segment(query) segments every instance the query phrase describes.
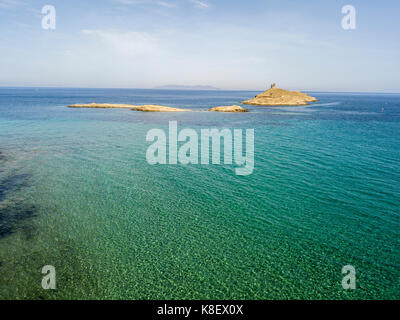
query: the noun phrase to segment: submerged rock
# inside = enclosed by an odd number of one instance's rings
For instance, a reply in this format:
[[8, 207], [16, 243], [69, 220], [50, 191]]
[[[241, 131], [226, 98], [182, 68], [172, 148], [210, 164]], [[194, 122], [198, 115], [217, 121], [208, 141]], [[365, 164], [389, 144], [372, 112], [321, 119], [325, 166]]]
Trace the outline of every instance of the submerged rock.
[[231, 105], [233, 106], [221, 106], [212, 108], [207, 111], [222, 112], [248, 112], [248, 110], [240, 106], [236, 105]]
[[311, 102], [319, 101], [317, 99], [305, 93], [298, 91], [290, 91], [278, 88], [277, 88], [275, 83], [271, 84], [271, 88], [253, 98], [242, 102], [244, 104], [266, 106], [290, 106], [307, 105]]

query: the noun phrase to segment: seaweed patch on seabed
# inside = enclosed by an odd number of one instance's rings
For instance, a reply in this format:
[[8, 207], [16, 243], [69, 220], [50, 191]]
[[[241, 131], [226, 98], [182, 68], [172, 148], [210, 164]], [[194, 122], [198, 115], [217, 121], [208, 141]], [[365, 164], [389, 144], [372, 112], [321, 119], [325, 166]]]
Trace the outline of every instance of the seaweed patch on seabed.
[[[0, 239], [15, 232], [19, 228], [22, 230], [25, 237], [30, 239], [33, 235], [33, 231], [32, 227], [21, 225], [24, 221], [37, 215], [37, 209], [34, 205], [25, 203], [22, 199], [13, 199], [12, 195], [16, 192], [20, 191], [29, 186], [30, 174], [15, 174], [13, 175], [9, 175], [0, 179]], [[0, 152], [0, 160], [4, 160], [4, 154]]]
[[[15, 232], [21, 225], [22, 222], [30, 218], [34, 217], [37, 213], [36, 207], [33, 205], [28, 205], [21, 202], [17, 202], [4, 206], [0, 203], [0, 239]], [[23, 226], [22, 229], [24, 236], [28, 239], [32, 238], [34, 231], [31, 227]]]

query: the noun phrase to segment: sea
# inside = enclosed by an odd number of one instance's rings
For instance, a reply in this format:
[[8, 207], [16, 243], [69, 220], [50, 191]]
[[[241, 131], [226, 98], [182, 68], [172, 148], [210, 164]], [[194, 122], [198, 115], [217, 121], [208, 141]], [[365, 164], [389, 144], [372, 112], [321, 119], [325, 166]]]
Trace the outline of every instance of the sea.
[[[1, 87], [0, 92], [0, 299], [349, 299], [400, 299], [400, 94], [307, 92], [320, 100], [307, 106], [287, 107], [243, 106], [249, 109], [249, 113], [228, 113], [206, 112], [210, 107], [237, 104], [260, 93], [249, 91], [187, 91], [170, 90]], [[168, 131], [169, 121], [177, 121], [178, 130], [187, 128], [199, 131], [205, 128], [254, 129], [254, 171], [248, 175], [236, 175], [234, 164], [149, 164], [145, 154], [151, 142], [146, 140], [147, 133], [154, 128]], [[93, 103], [153, 104], [192, 109], [197, 112], [167, 113], [139, 112], [126, 109], [68, 109], [71, 103]], [[53, 266], [55, 270], [56, 290], [43, 290], [43, 266]], [[345, 287], [350, 276], [356, 287]]]

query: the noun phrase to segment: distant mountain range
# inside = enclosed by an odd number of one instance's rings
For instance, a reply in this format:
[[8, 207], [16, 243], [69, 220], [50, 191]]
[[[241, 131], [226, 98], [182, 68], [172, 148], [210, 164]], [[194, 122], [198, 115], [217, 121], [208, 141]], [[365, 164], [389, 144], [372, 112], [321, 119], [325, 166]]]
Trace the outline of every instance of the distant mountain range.
[[219, 89], [212, 86], [204, 85], [166, 85], [162, 86], [154, 87], [154, 89], [173, 90], [219, 90]]

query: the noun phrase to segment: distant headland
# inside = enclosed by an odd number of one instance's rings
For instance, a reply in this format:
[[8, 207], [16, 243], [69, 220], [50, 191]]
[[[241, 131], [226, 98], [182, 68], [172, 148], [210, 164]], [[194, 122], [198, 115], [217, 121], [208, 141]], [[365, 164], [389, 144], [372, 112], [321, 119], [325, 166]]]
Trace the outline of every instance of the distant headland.
[[317, 99], [305, 93], [298, 91], [290, 91], [278, 88], [274, 82], [269, 89], [262, 93], [257, 95], [253, 98], [240, 103], [251, 105], [268, 106], [290, 106], [307, 105], [311, 102], [319, 101]]
[[219, 90], [219, 88], [207, 85], [163, 85], [165, 86], [160, 86], [154, 87], [154, 89], [167, 90]]

